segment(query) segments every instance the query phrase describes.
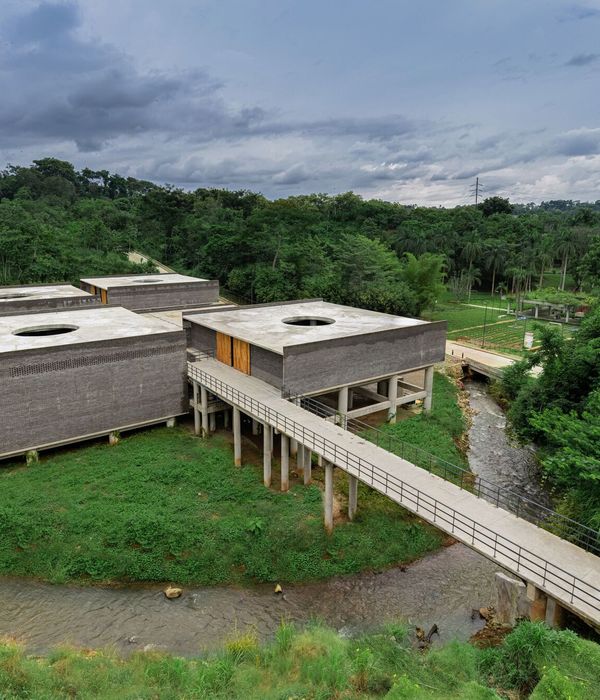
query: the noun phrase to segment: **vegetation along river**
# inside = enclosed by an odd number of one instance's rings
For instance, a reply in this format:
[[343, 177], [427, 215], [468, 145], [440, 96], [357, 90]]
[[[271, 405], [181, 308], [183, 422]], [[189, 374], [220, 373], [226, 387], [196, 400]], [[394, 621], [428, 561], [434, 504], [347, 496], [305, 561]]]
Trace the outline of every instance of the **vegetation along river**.
[[[249, 627], [265, 638], [274, 631], [282, 619], [304, 622], [317, 617], [348, 635], [393, 620], [404, 619], [427, 630], [435, 622], [440, 630], [440, 640], [466, 639], [482, 625], [481, 621], [471, 619], [471, 609], [493, 603], [493, 573], [499, 568], [462, 545], [456, 544], [438, 551], [405, 568], [397, 568], [378, 573], [367, 573], [315, 583], [285, 586], [283, 596], [275, 595], [272, 586], [258, 586], [250, 588], [188, 588], [178, 600], [167, 600], [159, 587], [106, 588], [50, 585], [23, 579], [0, 579], [0, 636], [11, 636], [24, 641], [32, 653], [42, 653], [62, 642], [88, 647], [112, 646], [124, 653], [139, 649], [153, 648], [191, 656], [199, 651], [219, 646], [224, 640]], [[505, 420], [497, 405], [486, 392], [485, 384], [469, 380], [467, 386], [475, 414], [470, 432], [470, 462], [472, 469], [490, 480], [522, 490], [532, 497], [547, 498], [536, 482], [533, 456], [530, 450], [511, 446], [505, 434]]]

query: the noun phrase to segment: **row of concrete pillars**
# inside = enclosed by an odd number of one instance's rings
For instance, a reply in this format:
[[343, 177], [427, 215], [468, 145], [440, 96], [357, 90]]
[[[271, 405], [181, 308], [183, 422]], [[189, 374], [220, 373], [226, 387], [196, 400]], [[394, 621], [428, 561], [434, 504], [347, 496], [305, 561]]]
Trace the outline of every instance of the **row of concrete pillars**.
[[[272, 485], [272, 460], [275, 434], [280, 435], [280, 455], [281, 477], [280, 490], [286, 493], [289, 489], [290, 460], [295, 460], [297, 471], [302, 472], [304, 485], [310, 484], [312, 479], [313, 455], [311, 449], [286, 434], [276, 431], [270, 424], [252, 419], [252, 435], [259, 435], [262, 430], [263, 438], [263, 484], [269, 489]], [[194, 423], [196, 435], [207, 436], [217, 427], [210, 418], [216, 414], [208, 412], [208, 393], [205, 387], [193, 381], [194, 411]], [[316, 463], [324, 468], [324, 526], [329, 533], [333, 530], [333, 487], [334, 465], [318, 456]], [[234, 462], [237, 467], [242, 465], [242, 412], [235, 406], [231, 407], [234, 444]], [[358, 501], [358, 478], [348, 474], [348, 517], [351, 521], [356, 516]], [[225, 428], [229, 426], [229, 408], [224, 413]]]

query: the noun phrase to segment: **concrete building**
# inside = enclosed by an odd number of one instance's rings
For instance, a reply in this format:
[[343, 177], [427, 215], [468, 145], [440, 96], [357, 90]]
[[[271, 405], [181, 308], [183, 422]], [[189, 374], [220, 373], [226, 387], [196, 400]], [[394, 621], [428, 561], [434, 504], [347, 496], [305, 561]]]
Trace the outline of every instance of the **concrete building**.
[[185, 333], [171, 324], [152, 318], [141, 316], [123, 308], [100, 306], [96, 308], [0, 316], [0, 458], [52, 447], [172, 419], [188, 411], [186, 368], [186, 346]]
[[56, 309], [67, 309], [76, 307], [96, 305], [100, 304], [100, 296], [88, 292], [68, 284], [47, 284], [45, 285], [29, 285], [7, 286], [0, 287], [0, 315], [11, 313], [27, 313], [31, 311], [36, 311]]
[[321, 300], [305, 300], [293, 302], [237, 307], [221, 310], [206, 310], [183, 314], [191, 347], [215, 356], [217, 360], [280, 389], [287, 396], [314, 395], [349, 417], [357, 417], [387, 409], [390, 420], [395, 420], [398, 405], [423, 398], [426, 410], [430, 409], [434, 362], [444, 361], [446, 325], [443, 321], [434, 323], [328, 303]]
[[193, 308], [218, 303], [219, 299], [219, 284], [217, 280], [209, 280], [173, 273], [159, 274], [117, 275], [81, 279], [81, 289], [93, 294], [100, 294], [102, 303], [119, 305], [134, 311], [155, 311], [169, 309]]

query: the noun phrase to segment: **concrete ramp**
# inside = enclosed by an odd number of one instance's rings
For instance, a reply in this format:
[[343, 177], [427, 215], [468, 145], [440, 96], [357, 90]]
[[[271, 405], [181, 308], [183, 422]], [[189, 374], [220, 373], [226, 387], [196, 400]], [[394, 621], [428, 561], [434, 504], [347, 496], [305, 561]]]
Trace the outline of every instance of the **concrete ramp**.
[[520, 518], [489, 503], [443, 479], [283, 399], [275, 388], [254, 377], [243, 374], [211, 358], [188, 363], [188, 377], [209, 391], [253, 418], [296, 440], [329, 462], [390, 498], [395, 502], [533, 585], [595, 626], [600, 626], [600, 558]]

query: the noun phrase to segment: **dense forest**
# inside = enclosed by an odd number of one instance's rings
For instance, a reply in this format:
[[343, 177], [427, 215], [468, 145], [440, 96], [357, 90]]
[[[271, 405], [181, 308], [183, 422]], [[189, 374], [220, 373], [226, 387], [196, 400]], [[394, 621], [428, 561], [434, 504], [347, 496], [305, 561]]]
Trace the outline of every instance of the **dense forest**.
[[520, 293], [542, 286], [549, 269], [560, 269], [559, 287], [590, 290], [600, 283], [600, 205], [565, 201], [513, 207], [507, 200], [492, 196], [479, 205], [451, 209], [418, 207], [361, 198], [351, 192], [334, 196], [315, 194], [271, 201], [254, 192], [201, 189], [191, 192], [112, 174], [107, 171], [77, 170], [69, 163], [51, 158], [36, 160], [30, 167], [8, 166], [0, 175], [0, 284], [78, 280], [81, 275], [126, 271], [133, 268], [121, 252], [136, 247], [178, 270], [220, 280], [221, 284], [242, 298], [257, 301], [321, 296], [329, 300], [414, 315], [435, 304], [443, 279], [458, 297], [469, 296], [472, 288]]
[[[468, 298], [473, 288], [519, 295], [543, 286], [551, 270], [560, 290], [597, 292], [600, 285], [600, 202], [589, 204], [567, 201], [513, 206], [506, 200], [492, 196], [477, 207], [427, 208], [364, 199], [352, 193], [333, 196], [316, 194], [271, 201], [256, 192], [212, 189], [184, 190], [88, 169], [77, 171], [67, 162], [46, 157], [27, 167], [8, 166], [0, 175], [0, 284], [79, 280], [79, 276], [140, 270], [122, 253], [136, 247], [180, 271], [217, 279], [240, 299], [258, 302], [320, 296], [332, 301], [416, 316], [434, 305], [447, 286], [457, 298]], [[600, 310], [593, 308], [572, 340], [546, 326], [539, 348], [507, 373], [502, 387], [514, 431], [521, 439], [538, 443], [543, 470], [562, 501], [563, 510], [599, 529], [600, 523]], [[536, 363], [544, 368], [539, 378], [530, 377], [529, 370]]]

